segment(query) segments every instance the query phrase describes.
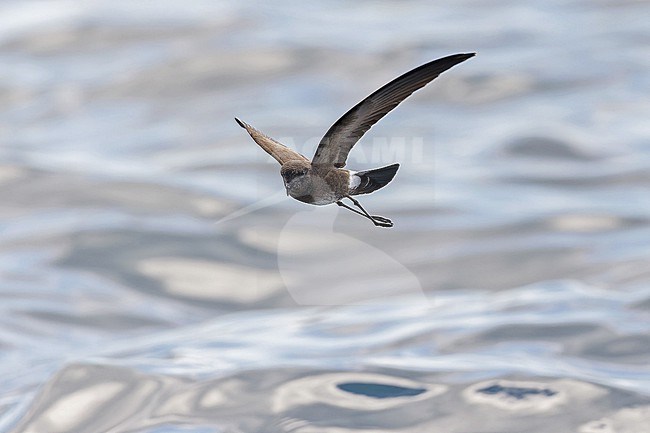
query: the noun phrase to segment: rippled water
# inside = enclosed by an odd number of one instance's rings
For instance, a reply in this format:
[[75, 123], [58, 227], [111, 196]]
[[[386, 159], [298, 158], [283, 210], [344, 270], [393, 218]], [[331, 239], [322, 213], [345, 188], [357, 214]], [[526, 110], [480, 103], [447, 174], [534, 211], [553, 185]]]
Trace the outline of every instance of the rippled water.
[[[463, 0], [439, 6], [424, 1], [296, 2], [166, 1], [23, 2], [0, 1], [0, 432], [93, 432], [201, 433], [224, 432], [513, 432], [644, 433], [650, 423], [650, 121], [649, 2], [578, 1], [535, 3]], [[310, 156], [325, 129], [354, 103], [402, 72], [436, 57], [470, 50], [479, 55], [448, 72], [381, 121], [352, 152], [348, 165], [357, 170], [402, 161], [396, 180], [380, 192], [362, 199], [367, 209], [395, 220], [394, 228], [386, 231], [336, 207], [312, 208], [284, 197], [277, 167], [232, 120], [235, 115]]]

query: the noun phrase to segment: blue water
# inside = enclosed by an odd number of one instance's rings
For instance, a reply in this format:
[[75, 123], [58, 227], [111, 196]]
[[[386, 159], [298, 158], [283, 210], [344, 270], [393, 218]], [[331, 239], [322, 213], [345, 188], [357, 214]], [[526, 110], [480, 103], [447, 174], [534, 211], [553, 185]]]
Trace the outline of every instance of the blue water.
[[[645, 433], [650, 422], [650, 99], [649, 3], [641, 1], [481, 2], [466, 0], [439, 5], [423, 1], [308, 2], [162, 1], [28, 2], [0, 1], [0, 431], [17, 433], [414, 432], [510, 432]], [[370, 92], [410, 68], [447, 54], [476, 51], [477, 56], [450, 70], [387, 116], [353, 149], [347, 164], [354, 170], [402, 162], [394, 183], [361, 201], [372, 213], [392, 218], [396, 227], [387, 231], [337, 207], [310, 207], [286, 198], [276, 164], [232, 120], [237, 116], [310, 157], [330, 123]]]

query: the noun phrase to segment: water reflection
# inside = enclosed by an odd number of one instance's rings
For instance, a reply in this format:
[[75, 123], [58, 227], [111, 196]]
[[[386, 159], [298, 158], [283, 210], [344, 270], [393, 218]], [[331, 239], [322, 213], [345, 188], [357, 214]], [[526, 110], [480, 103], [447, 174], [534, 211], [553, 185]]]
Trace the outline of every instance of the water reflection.
[[[326, 0], [298, 6], [294, 2], [170, 1], [25, 2], [6, 0], [0, 10], [0, 431], [23, 432], [345, 432], [364, 431], [521, 432], [522, 425], [534, 432], [637, 433], [650, 424], [649, 292], [650, 184], [647, 2], [487, 3], [465, 0], [451, 3], [367, 1], [350, 8]], [[360, 169], [391, 163], [399, 152], [406, 157], [397, 178], [380, 196], [367, 196], [364, 206], [394, 219], [395, 229], [382, 231], [335, 208], [310, 208], [285, 198], [275, 165], [242, 135], [232, 116], [241, 115], [309, 155], [333, 118], [388, 79], [428, 60], [464, 50], [478, 52], [476, 60], [410, 100], [372, 129], [351, 155]]]

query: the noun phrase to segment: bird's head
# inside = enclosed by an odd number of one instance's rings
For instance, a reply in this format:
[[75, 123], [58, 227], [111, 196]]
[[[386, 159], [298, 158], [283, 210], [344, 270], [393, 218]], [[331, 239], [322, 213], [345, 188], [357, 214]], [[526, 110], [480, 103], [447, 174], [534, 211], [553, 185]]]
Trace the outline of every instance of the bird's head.
[[280, 172], [283, 179], [286, 188], [289, 189], [292, 183], [301, 182], [302, 178], [307, 175], [310, 170], [311, 165], [308, 161], [298, 160], [291, 160], [283, 164]]

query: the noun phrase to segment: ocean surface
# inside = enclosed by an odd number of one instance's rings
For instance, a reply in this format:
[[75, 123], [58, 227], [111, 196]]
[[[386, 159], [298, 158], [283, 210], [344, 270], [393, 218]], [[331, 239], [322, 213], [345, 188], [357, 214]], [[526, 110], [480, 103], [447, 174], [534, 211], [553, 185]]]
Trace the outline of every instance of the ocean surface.
[[[183, 1], [0, 1], [0, 431], [15, 433], [220, 433], [243, 432], [650, 433], [650, 2], [595, 0], [534, 2], [461, 0], [442, 4], [424, 1], [295, 2]], [[347, 166], [358, 170], [402, 162], [395, 181], [379, 192], [359, 198], [369, 212], [391, 218], [396, 227], [384, 230], [341, 208], [307, 206], [286, 197], [277, 166], [232, 119], [238, 117], [311, 157], [320, 137], [340, 115], [384, 83], [429, 60], [459, 52], [477, 52], [477, 56], [451, 69], [379, 122], [352, 151]]]

